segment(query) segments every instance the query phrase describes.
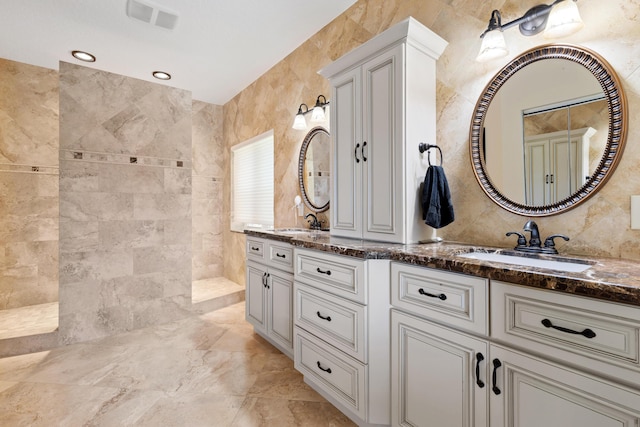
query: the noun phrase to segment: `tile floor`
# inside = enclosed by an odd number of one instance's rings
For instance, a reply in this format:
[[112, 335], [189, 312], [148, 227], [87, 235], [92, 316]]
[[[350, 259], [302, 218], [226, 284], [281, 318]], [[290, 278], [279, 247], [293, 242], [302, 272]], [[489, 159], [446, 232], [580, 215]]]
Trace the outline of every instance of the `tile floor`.
[[[0, 340], [14, 338], [51, 333], [57, 330], [59, 306], [58, 302], [54, 302], [16, 308], [0, 310]], [[212, 311], [244, 300], [244, 287], [223, 277], [196, 280], [192, 284], [192, 303], [195, 312], [202, 313]]]
[[0, 426], [242, 426], [353, 426], [349, 420], [304, 383], [300, 374], [294, 370], [292, 361], [256, 334], [244, 319], [244, 302], [168, 324], [146, 328], [90, 342], [76, 344], [47, 351], [0, 359]]

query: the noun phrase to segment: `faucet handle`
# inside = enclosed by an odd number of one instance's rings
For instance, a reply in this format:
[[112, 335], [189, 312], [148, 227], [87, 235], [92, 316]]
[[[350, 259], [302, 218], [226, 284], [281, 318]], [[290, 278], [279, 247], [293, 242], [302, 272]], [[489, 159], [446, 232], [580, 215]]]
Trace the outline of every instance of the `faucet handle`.
[[526, 240], [525, 236], [521, 233], [513, 231], [509, 232], [507, 232], [506, 235], [507, 237], [515, 234], [516, 235], [518, 236], [517, 245], [517, 247], [526, 246]]
[[555, 244], [554, 239], [557, 238], [561, 238], [565, 240], [565, 241], [569, 241], [570, 240], [567, 236], [559, 234], [555, 234], [546, 238], [544, 243], [544, 247], [547, 248], [555, 248]]

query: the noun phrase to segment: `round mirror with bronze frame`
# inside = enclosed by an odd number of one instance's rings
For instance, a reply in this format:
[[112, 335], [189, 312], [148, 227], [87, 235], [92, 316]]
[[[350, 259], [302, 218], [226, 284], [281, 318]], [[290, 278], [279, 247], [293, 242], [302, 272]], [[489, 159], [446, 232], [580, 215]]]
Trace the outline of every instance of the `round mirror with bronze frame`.
[[321, 127], [315, 127], [308, 132], [303, 141], [299, 157], [298, 176], [301, 195], [304, 202], [308, 209], [316, 213], [324, 212], [329, 209], [330, 185], [330, 155], [331, 145], [329, 132], [325, 129]]
[[[470, 127], [470, 150], [472, 166], [476, 177], [481, 187], [491, 200], [506, 210], [520, 215], [532, 217], [554, 215], [576, 207], [597, 192], [612, 174], [622, 155], [627, 133], [627, 106], [620, 82], [614, 70], [601, 56], [585, 48], [569, 45], [545, 45], [528, 50], [517, 57], [499, 71], [487, 85], [476, 104]], [[608, 119], [608, 125], [606, 141], [601, 158], [595, 158], [594, 169], [583, 175], [584, 183], [559, 200], [550, 203], [532, 204], [511, 196], [493, 182], [487, 168], [487, 142], [485, 124], [489, 108], [501, 88], [522, 69], [535, 63], [553, 59], [570, 61], [582, 67], [590, 73], [602, 90], [600, 95], [606, 104]], [[570, 143], [565, 145], [571, 146], [571, 136], [568, 136]], [[524, 158], [525, 168], [528, 161]]]

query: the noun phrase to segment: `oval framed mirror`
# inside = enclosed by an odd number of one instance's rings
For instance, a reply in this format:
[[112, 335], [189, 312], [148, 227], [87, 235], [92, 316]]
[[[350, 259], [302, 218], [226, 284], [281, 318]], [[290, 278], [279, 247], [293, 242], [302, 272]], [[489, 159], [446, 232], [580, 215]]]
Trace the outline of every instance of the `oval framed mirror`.
[[308, 132], [303, 141], [299, 156], [298, 175], [300, 190], [303, 200], [308, 209], [316, 213], [323, 212], [329, 209], [331, 181], [330, 180], [330, 157], [331, 145], [329, 132], [325, 129], [321, 127], [315, 127]]
[[476, 104], [470, 127], [470, 150], [472, 166], [479, 184], [490, 199], [506, 210], [520, 215], [533, 217], [554, 215], [576, 207], [598, 191], [612, 174], [622, 155], [627, 133], [627, 106], [621, 84], [613, 68], [599, 55], [585, 48], [569, 45], [544, 45], [524, 52], [500, 70], [486, 86]]

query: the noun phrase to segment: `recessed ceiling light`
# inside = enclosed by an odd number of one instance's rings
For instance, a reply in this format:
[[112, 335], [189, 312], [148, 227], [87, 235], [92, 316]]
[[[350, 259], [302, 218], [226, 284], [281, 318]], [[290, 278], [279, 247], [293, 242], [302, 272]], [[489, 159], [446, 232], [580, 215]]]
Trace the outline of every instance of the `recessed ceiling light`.
[[70, 53], [76, 58], [76, 59], [87, 62], [95, 62], [97, 58], [93, 55], [83, 51], [75, 50]]
[[157, 79], [164, 80], [169, 80], [171, 79], [171, 75], [169, 73], [161, 71], [155, 71], [151, 74]]

